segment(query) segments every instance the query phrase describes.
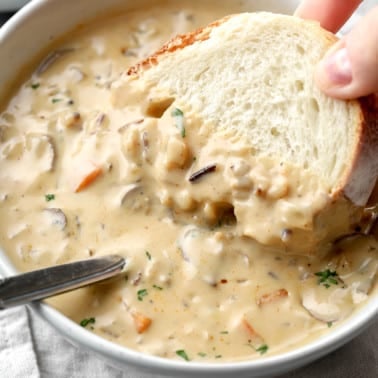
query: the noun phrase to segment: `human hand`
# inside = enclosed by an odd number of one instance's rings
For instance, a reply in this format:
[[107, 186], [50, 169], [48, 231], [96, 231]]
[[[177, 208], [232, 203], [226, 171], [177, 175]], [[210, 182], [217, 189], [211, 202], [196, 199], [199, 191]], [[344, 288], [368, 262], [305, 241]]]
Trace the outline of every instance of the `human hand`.
[[[315, 80], [318, 86], [327, 94], [333, 97], [344, 99], [351, 99], [378, 92], [378, 6], [373, 9], [355, 25], [354, 29], [332, 46], [318, 65], [315, 74]], [[307, 19], [313, 19], [319, 21], [322, 26], [332, 32], [336, 32], [350, 16], [362, 0], [303, 0], [297, 9], [294, 15]]]

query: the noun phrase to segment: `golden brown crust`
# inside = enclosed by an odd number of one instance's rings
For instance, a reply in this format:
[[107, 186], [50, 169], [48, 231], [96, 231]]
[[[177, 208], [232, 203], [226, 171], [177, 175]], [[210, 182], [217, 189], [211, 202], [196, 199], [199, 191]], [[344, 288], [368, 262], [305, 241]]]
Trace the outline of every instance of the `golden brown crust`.
[[378, 95], [375, 94], [359, 99], [359, 103], [361, 108], [361, 120], [359, 138], [359, 148], [355, 152], [353, 162], [350, 167], [343, 190], [345, 196], [357, 205], [361, 206], [365, 205], [373, 189], [378, 176]]
[[165, 54], [174, 52], [179, 49], [182, 49], [188, 46], [193, 44], [198, 41], [203, 41], [209, 39], [210, 33], [214, 28], [219, 26], [233, 16], [231, 15], [215, 21], [203, 28], [200, 28], [192, 32], [184, 34], [178, 35], [173, 38], [166, 43], [158, 50], [153, 54], [148, 57], [144, 60], [131, 67], [127, 72], [127, 75], [137, 75], [141, 70], [146, 69], [152, 66], [157, 64], [159, 57]]

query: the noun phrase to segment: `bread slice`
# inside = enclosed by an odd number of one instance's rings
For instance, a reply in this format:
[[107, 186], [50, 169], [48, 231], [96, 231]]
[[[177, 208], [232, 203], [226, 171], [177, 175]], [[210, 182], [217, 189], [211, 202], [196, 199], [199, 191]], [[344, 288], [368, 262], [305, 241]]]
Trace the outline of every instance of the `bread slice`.
[[[323, 229], [321, 236], [313, 237], [306, 233], [294, 243], [311, 239], [311, 243], [318, 243], [320, 239], [330, 240], [354, 226], [357, 218], [356, 207], [365, 206], [378, 175], [378, 108], [373, 96], [354, 101], [342, 101], [327, 97], [315, 86], [313, 78], [314, 68], [327, 50], [338, 38], [321, 28], [317, 23], [290, 16], [264, 13], [245, 13], [228, 16], [192, 33], [178, 36], [168, 42], [157, 52], [128, 70], [126, 81], [131, 85], [138, 83], [139, 87], [164, 94], [173, 99], [212, 127], [212, 136], [226, 134], [230, 136], [230, 141], [241, 140], [250, 147], [255, 159], [265, 159], [291, 165], [318, 178], [327, 196], [323, 209], [317, 209], [314, 213], [313, 228], [320, 224]], [[336, 221], [339, 202], [344, 210], [343, 226], [330, 233], [323, 230]], [[246, 233], [259, 240], [259, 231]], [[271, 244], [272, 239], [261, 241]], [[305, 243], [305, 250], [312, 249]]]

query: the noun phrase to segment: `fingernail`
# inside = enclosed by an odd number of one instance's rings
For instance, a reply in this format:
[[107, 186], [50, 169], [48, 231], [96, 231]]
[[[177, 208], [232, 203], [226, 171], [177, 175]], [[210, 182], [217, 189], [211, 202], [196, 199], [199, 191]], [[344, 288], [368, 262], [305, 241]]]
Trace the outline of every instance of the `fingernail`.
[[347, 49], [344, 47], [325, 57], [321, 64], [323, 69], [323, 75], [326, 74], [327, 76], [327, 80], [329, 85], [339, 86], [343, 86], [349, 84], [352, 80], [352, 75], [351, 64], [348, 55]]

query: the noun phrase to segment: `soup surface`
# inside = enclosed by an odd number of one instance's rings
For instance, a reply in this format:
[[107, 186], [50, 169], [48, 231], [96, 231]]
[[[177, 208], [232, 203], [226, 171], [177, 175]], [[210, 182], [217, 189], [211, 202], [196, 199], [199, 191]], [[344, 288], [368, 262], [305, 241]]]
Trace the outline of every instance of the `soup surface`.
[[[227, 14], [241, 11], [236, 1], [234, 8], [211, 7], [195, 2], [167, 2], [165, 6], [136, 11], [90, 25], [72, 35], [50, 53], [17, 90], [0, 115], [0, 245], [19, 269], [25, 271], [95, 256], [119, 254], [127, 258], [126, 273], [121, 278], [53, 298], [48, 302], [91, 332], [142, 352], [168, 358], [207, 361], [225, 361], [257, 358], [287, 351], [330, 331], [359, 307], [376, 289], [376, 274], [378, 267], [378, 243], [372, 234], [345, 238], [334, 243], [332, 251], [316, 257], [296, 256], [264, 247], [241, 231], [237, 219], [242, 219], [244, 227], [252, 227], [262, 238], [269, 237], [269, 224], [248, 223], [248, 209], [238, 205], [251, 195], [250, 178], [259, 177], [260, 188], [271, 202], [259, 211], [267, 211], [297, 185], [297, 171], [271, 166], [269, 160], [262, 166], [256, 165], [242, 142], [210, 138], [208, 129], [182, 105], [161, 101], [138, 104], [132, 94], [116, 84], [127, 68], [158, 48], [173, 35], [193, 30]], [[272, 229], [282, 229], [275, 213], [271, 220]], [[307, 187], [295, 188], [297, 197], [307, 192]], [[290, 229], [280, 235], [283, 242], [290, 238]], [[299, 218], [291, 217], [291, 224], [297, 225]], [[225, 201], [232, 191], [234, 202]], [[314, 200], [313, 211], [322, 202]]]

